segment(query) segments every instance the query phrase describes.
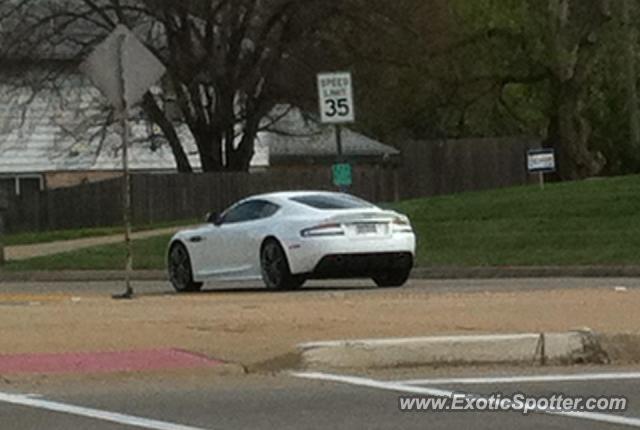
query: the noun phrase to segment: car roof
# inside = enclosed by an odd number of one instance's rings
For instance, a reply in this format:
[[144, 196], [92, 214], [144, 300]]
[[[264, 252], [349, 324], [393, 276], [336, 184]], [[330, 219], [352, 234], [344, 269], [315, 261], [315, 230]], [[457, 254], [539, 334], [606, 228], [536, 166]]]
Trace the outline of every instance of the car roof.
[[293, 198], [314, 195], [342, 195], [345, 193], [334, 192], [330, 191], [310, 190], [305, 190], [301, 191], [285, 191], [268, 193], [247, 197], [244, 201], [248, 200], [259, 199], [263, 199], [279, 201], [284, 201], [289, 200]]

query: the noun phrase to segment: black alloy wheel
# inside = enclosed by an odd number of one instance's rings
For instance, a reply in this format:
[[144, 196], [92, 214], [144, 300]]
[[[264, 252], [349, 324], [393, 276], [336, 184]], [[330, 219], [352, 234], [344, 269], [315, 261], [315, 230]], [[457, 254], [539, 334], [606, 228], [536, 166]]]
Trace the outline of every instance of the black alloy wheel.
[[169, 268], [169, 276], [171, 284], [177, 292], [192, 292], [199, 291], [204, 283], [194, 281], [192, 268], [190, 258], [186, 247], [180, 243], [176, 243], [171, 247], [168, 264]]
[[262, 277], [267, 288], [279, 290], [293, 290], [301, 287], [305, 280], [304, 276], [298, 276], [292, 275], [290, 269], [286, 255], [280, 244], [275, 239], [268, 239], [262, 247], [260, 255]]

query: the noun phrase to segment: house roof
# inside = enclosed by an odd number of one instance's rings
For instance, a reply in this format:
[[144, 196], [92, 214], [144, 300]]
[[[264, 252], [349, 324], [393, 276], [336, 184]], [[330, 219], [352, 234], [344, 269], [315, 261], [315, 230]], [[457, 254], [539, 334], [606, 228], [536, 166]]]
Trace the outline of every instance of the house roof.
[[[335, 156], [337, 149], [335, 127], [320, 124], [313, 118], [304, 115], [300, 109], [280, 106], [274, 110], [276, 116], [285, 109], [287, 111], [277, 116], [278, 120], [271, 128], [271, 132], [263, 133], [258, 137], [265, 140], [268, 147], [271, 163], [281, 159], [308, 157], [318, 158]], [[388, 157], [400, 154], [398, 150], [347, 128], [343, 127], [341, 133], [342, 147], [344, 156], [359, 157]]]
[[[103, 102], [98, 90], [77, 81], [75, 85], [55, 90], [41, 91], [34, 95], [24, 89], [16, 90], [0, 85], [0, 174], [41, 173], [55, 171], [105, 171], [121, 169], [120, 136], [115, 126], [103, 127]], [[323, 126], [304, 116], [300, 109], [278, 106], [264, 124], [269, 126], [270, 131], [261, 131], [256, 138], [255, 154], [251, 162], [252, 167], [268, 166], [270, 158], [274, 160], [290, 157], [321, 157], [335, 155], [336, 145], [333, 127]], [[130, 153], [130, 168], [135, 171], [172, 171], [177, 168], [170, 146], [156, 129], [143, 120], [131, 121], [132, 143]], [[343, 132], [344, 154], [355, 156], [386, 156], [398, 154], [397, 150], [345, 128]], [[196, 145], [188, 127], [182, 125], [177, 130], [193, 168], [200, 169], [200, 162]]]

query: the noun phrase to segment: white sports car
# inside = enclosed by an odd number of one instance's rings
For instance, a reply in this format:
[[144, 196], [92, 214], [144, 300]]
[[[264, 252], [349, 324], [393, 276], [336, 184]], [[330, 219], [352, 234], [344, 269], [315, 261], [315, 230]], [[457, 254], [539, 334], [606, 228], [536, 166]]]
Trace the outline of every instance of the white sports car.
[[372, 278], [380, 287], [394, 287], [403, 285], [408, 278], [413, 265], [415, 250], [415, 236], [408, 218], [394, 211], [382, 209], [356, 197], [342, 193], [314, 191], [272, 193], [249, 197], [236, 203], [219, 215], [213, 214], [208, 217], [208, 223], [197, 228], [178, 232], [169, 243], [167, 260], [170, 280], [176, 291], [198, 291], [206, 280], [255, 280], [261, 278], [269, 289], [293, 289], [301, 287], [307, 279]]

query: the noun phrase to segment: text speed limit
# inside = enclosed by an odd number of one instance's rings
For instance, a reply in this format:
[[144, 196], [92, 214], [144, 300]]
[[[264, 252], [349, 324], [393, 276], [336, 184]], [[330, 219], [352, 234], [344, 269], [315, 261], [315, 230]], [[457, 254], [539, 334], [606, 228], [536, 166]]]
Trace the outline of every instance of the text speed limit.
[[342, 123], [349, 123], [355, 121], [355, 115], [353, 103], [353, 95], [351, 74], [347, 72], [342, 72], [338, 73], [322, 73], [318, 75], [318, 85], [320, 108], [321, 118], [321, 122], [337, 124]]

